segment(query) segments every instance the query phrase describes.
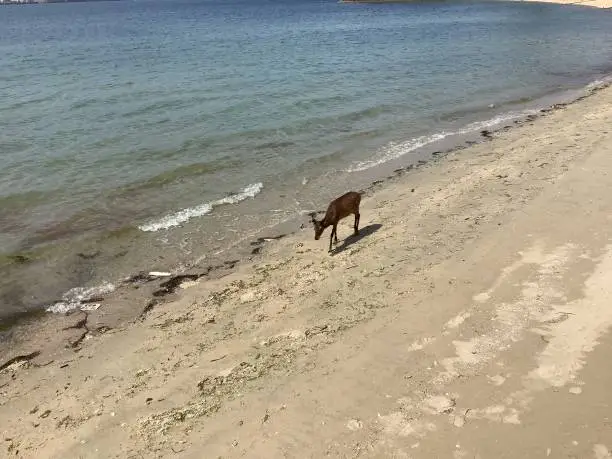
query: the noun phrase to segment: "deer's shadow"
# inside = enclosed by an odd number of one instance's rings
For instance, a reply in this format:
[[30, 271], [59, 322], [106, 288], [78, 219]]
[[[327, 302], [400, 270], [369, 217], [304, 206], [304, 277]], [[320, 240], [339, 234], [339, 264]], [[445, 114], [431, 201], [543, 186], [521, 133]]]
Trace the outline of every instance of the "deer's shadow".
[[352, 245], [358, 242], [362, 239], [374, 233], [379, 230], [383, 226], [377, 223], [376, 224], [372, 224], [359, 229], [359, 233], [356, 235], [351, 235], [345, 238], [340, 244], [333, 248], [330, 254], [333, 255], [340, 253], [345, 250]]

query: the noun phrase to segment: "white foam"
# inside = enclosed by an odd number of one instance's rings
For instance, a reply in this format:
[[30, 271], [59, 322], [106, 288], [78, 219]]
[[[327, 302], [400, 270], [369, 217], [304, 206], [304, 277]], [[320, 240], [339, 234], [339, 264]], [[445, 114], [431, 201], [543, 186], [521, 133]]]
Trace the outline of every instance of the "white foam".
[[172, 214], [167, 215], [158, 220], [139, 226], [139, 229], [146, 232], [153, 232], [181, 225], [192, 218], [202, 216], [211, 212], [215, 207], [226, 204], [235, 204], [248, 198], [252, 198], [258, 194], [263, 188], [262, 182], [249, 185], [239, 192], [223, 198], [191, 208], [184, 209]]
[[98, 308], [100, 304], [93, 304], [83, 303], [83, 302], [104, 294], [112, 293], [116, 289], [115, 285], [108, 282], [106, 282], [98, 286], [90, 288], [78, 287], [71, 289], [64, 294], [61, 300], [46, 308], [46, 312], [59, 313], [66, 313], [78, 308], [78, 309], [90, 311]]
[[221, 199], [215, 201], [210, 204], [214, 207], [219, 205], [228, 204], [232, 204], [237, 203], [246, 199], [255, 197], [263, 188], [263, 183], [254, 183], [256, 184], [251, 184], [246, 187], [240, 192]]
[[141, 230], [147, 232], [153, 232], [177, 226], [195, 217], [199, 217], [207, 214], [212, 211], [212, 206], [209, 204], [203, 204], [196, 207], [184, 209], [176, 213], [165, 216], [158, 220], [138, 227]]
[[444, 139], [450, 136], [467, 134], [488, 128], [498, 124], [530, 115], [538, 112], [538, 110], [527, 110], [519, 112], [508, 112], [487, 120], [471, 123], [461, 129], [454, 131], [444, 131], [430, 135], [417, 137], [400, 143], [391, 143], [380, 150], [376, 156], [372, 159], [353, 163], [347, 170], [347, 172], [357, 172], [366, 170], [396, 159], [418, 149], [430, 144]]
[[596, 80], [595, 80], [588, 84], [585, 88], [587, 92], [603, 88], [611, 84], [612, 84], [612, 75], [608, 75]]

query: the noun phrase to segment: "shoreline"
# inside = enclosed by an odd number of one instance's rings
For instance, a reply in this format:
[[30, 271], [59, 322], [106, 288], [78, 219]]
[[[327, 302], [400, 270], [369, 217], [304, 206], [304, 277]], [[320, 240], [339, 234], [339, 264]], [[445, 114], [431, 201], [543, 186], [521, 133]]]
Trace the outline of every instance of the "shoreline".
[[[449, 412], [463, 428], [462, 447], [468, 449], [473, 429], [491, 417], [477, 398], [469, 403], [468, 382], [474, 395], [502, 385], [478, 382], [497, 371], [485, 365], [506, 346], [522, 346], [503, 358], [506, 374], [529, 372], [532, 357], [547, 343], [573, 335], [564, 329], [586, 313], [563, 303], [561, 320], [549, 303], [579, 301], [586, 292], [581, 283], [595, 275], [609, 241], [605, 195], [608, 184], [605, 165], [610, 163], [609, 104], [612, 92], [609, 82], [568, 104], [560, 104], [495, 133], [482, 134], [482, 142], [434, 156], [434, 160], [372, 185], [364, 198], [360, 237], [348, 237], [349, 218], [338, 227], [341, 243], [333, 257], [327, 254], [325, 240], [313, 241], [311, 227], [266, 245], [255, 260], [220, 270], [218, 279], [184, 278], [166, 286], [182, 293], [152, 305], [133, 304], [137, 318], [113, 318], [110, 305], [85, 314], [48, 316], [43, 328], [15, 331], [16, 342], [2, 352], [0, 421], [5, 425], [6, 447], [24, 457], [110, 456], [163, 456], [175, 453], [182, 457], [225, 456], [273, 457], [277, 455], [324, 454], [326, 449], [338, 457], [355, 450], [357, 437], [367, 432], [372, 444], [363, 454], [387, 457], [419, 440], [421, 457], [431, 457], [444, 443], [430, 443], [444, 436]], [[560, 280], [553, 276], [571, 262], [577, 266]], [[531, 341], [526, 331], [545, 327], [550, 330]], [[427, 395], [462, 393], [410, 401], [421, 390]], [[306, 421], [315, 416], [323, 422], [305, 430]], [[505, 407], [512, 427], [520, 415]], [[549, 298], [534, 307], [530, 295]], [[116, 294], [129, 303], [131, 288]], [[525, 294], [525, 303], [511, 303]], [[491, 400], [506, 397], [493, 392]], [[527, 276], [524, 285], [515, 276]]]
[[[80, 304], [63, 313], [46, 311], [52, 306], [63, 301], [60, 297], [38, 309], [33, 309], [9, 316], [3, 317], [3, 325], [0, 329], [0, 349], [12, 346], [12, 336], [31, 335], [37, 327], [44, 327], [46, 319], [53, 315], [72, 316], [82, 312], [79, 308], [95, 301], [105, 310], [102, 315], [112, 317], [112, 327], [123, 326], [140, 318], [141, 312], [134, 312], [130, 303], [142, 304], [142, 311], [163, 302], [176, 301], [176, 289], [155, 297], [154, 293], [163, 290], [162, 284], [173, 279], [187, 278], [213, 280], [232, 274], [236, 265], [253, 263], [268, 245], [279, 239], [298, 235], [305, 229], [310, 230], [309, 222], [303, 215], [259, 229], [243, 240], [239, 240], [210, 259], [205, 255], [189, 261], [184, 269], [170, 271], [165, 276], [147, 276], [149, 272], [155, 271], [154, 267], [133, 272], [126, 277], [112, 281], [113, 291], [100, 293], [98, 289], [106, 284], [78, 286], [68, 292], [86, 290], [92, 291]], [[389, 173], [379, 172], [370, 176], [373, 180], [359, 191], [369, 196], [390, 182], [408, 173], [417, 173], [423, 167], [443, 161], [447, 155], [467, 149], [474, 145], [492, 140], [496, 134], [517, 128], [553, 111], [578, 102], [612, 85], [612, 77], [608, 75], [593, 81], [579, 89], [565, 90], [555, 95], [548, 95], [542, 100], [548, 100], [552, 103], [516, 119], [501, 122], [488, 129], [451, 136], [450, 143], [445, 146], [446, 140], [438, 141], [415, 150], [418, 159], [406, 166], [396, 167], [392, 164], [402, 161], [403, 156], [365, 171], [374, 172], [378, 169], [386, 169]], [[326, 210], [322, 207], [316, 212], [321, 216]], [[95, 315], [95, 311], [86, 312]]]
[[[148, 79], [140, 70], [112, 86], [72, 87], [60, 78], [54, 81], [70, 91], [43, 90], [40, 108], [24, 83], [22, 95], [4, 105], [7, 121], [23, 139], [9, 142], [7, 149], [13, 169], [7, 162], [2, 203], [12, 210], [1, 219], [0, 244], [8, 256], [0, 255], [0, 315], [53, 305], [72, 289], [92, 288], [104, 282], [115, 283], [142, 270], [178, 272], [195, 261], [230, 246], [243, 237], [259, 228], [293, 216], [289, 213], [315, 207], [346, 187], [363, 186], [361, 179], [370, 173], [377, 181], [394, 173], [389, 162], [370, 172], [343, 172], [399, 156], [423, 140], [463, 128], [473, 121], [488, 120], [501, 112], [517, 110], [535, 98], [578, 86], [609, 70], [601, 52], [607, 41], [607, 15], [594, 11], [557, 9], [554, 16], [564, 24], [558, 37], [570, 40], [568, 49], [559, 49], [544, 31], [558, 20], [530, 30], [536, 40], [513, 34], [511, 28], [491, 26], [489, 14], [503, 24], [506, 12], [533, 10], [533, 6], [489, 3], [456, 5], [472, 28], [474, 12], [482, 24], [473, 33], [504, 37], [502, 47], [526, 42], [532, 51], [548, 42], [563, 59], [541, 59], [541, 71], [513, 52], [511, 71], [499, 73], [509, 61], [492, 41], [467, 55], [484, 65], [475, 68], [462, 58], [468, 80], [453, 78], [453, 72], [436, 71], [447, 67], [456, 45], [435, 47], [438, 58], [425, 65], [423, 72], [434, 71], [431, 76], [407, 67], [410, 76], [395, 56], [422, 59], [403, 46], [373, 55], [392, 65], [374, 66], [378, 76], [394, 75], [394, 84], [380, 87], [380, 98], [370, 90], [372, 77], [367, 67], [352, 59], [342, 59], [346, 69], [361, 76], [347, 80], [338, 72], [338, 90], [320, 83], [315, 92], [299, 90], [310, 79], [285, 79], [295, 95], [289, 100], [273, 97], [283, 86], [241, 84], [237, 80], [261, 79], [265, 73], [239, 72], [234, 89], [263, 94], [243, 101], [271, 108], [278, 117], [268, 121], [234, 103], [211, 123], [203, 122], [210, 115], [208, 107], [196, 117], [189, 117], [190, 111], [200, 112], [199, 100], [208, 100], [207, 81], [192, 79], [189, 93], [176, 86], [159, 86], [159, 103], [149, 100], [137, 86]], [[225, 205], [172, 229], [146, 234], [136, 228], [201, 207], [206, 208], [257, 183], [264, 183], [260, 195], [242, 204]], [[410, 15], [400, 18], [385, 8], [372, 14], [385, 18], [385, 30], [394, 37], [400, 20], [402, 34], [429, 48], [429, 42], [420, 40]], [[433, 27], [441, 18], [430, 4], [433, 23], [417, 21], [434, 43], [450, 36], [445, 27]], [[337, 11], [350, 24], [359, 11], [331, 5], [302, 5], [312, 14]], [[353, 33], [351, 27], [333, 27], [329, 28], [337, 37], [329, 43], [341, 43], [359, 53], [367, 49], [354, 40], [336, 39]], [[83, 40], [76, 41], [83, 70], [96, 69]], [[369, 44], [384, 49], [381, 33], [361, 22]], [[45, 119], [36, 113], [53, 105], [66, 116]], [[172, 76], [172, 55], [168, 61], [152, 59], [151, 64]], [[37, 46], [20, 47], [16, 41], [15, 52], [37, 58]], [[415, 150], [398, 159], [397, 163], [418, 162], [420, 154]], [[114, 30], [112, 9], [102, 8], [100, 17]], [[590, 36], [592, 40], [572, 40], [565, 28]], [[121, 36], [107, 49], [120, 60]], [[172, 40], [176, 45], [207, 53], [208, 47], [191, 47], [182, 40]], [[23, 169], [24, 176], [39, 178], [22, 181], [10, 171]], [[460, 35], [467, 30], [456, 20], [449, 21]], [[274, 40], [262, 42], [262, 50], [275, 50]], [[173, 118], [181, 118], [179, 130], [172, 134]], [[242, 127], [231, 120], [243, 117], [251, 119]], [[216, 132], [210, 129], [217, 121], [228, 127]], [[219, 263], [239, 257], [222, 253]], [[515, 16], [530, 25], [530, 13]], [[446, 149], [432, 146], [423, 156]], [[148, 60], [147, 49], [132, 50]], [[231, 71], [233, 56], [221, 53], [226, 60]], [[54, 174], [46, 174], [43, 165], [49, 162]], [[62, 56], [61, 42], [51, 47]], [[65, 63], [71, 68], [79, 62], [69, 58]], [[117, 129], [104, 129], [105, 119]], [[63, 163], [63, 159], [75, 157], [80, 161]], [[202, 269], [217, 262], [204, 260]], [[31, 110], [33, 126], [25, 122]], [[219, 93], [234, 99], [233, 91]], [[83, 12], [74, 11], [82, 20], [87, 20]], [[73, 132], [75, 138], [63, 135], [64, 130]], [[249, 59], [234, 60], [239, 67]], [[46, 143], [57, 140], [57, 150]], [[58, 15], [58, 27], [66, 19]], [[69, 176], [79, 179], [71, 186]], [[311, 75], [306, 62], [304, 75]], [[328, 40], [331, 35], [313, 35]], [[262, 24], [248, 21], [256, 29]], [[315, 79], [324, 73], [312, 72]], [[5, 270], [7, 257], [12, 265]]]
[[[612, 78], [608, 75], [602, 75], [582, 87], [568, 88], [536, 98], [514, 110], [500, 112], [492, 118], [482, 121], [476, 121], [456, 128], [456, 132], [445, 133], [442, 139], [429, 142], [395, 158], [388, 159], [377, 165], [368, 165], [362, 170], [350, 173], [355, 181], [365, 185], [361, 190], [369, 192], [378, 185], [414, 169], [418, 169], [432, 161], [436, 161], [448, 154], [491, 139], [487, 135], [483, 137], [481, 131], [493, 134], [521, 124], [546, 111], [548, 107], [570, 103], [579, 100], [599, 85], [607, 85]], [[129, 302], [122, 300], [118, 302], [112, 298], [118, 295], [114, 292], [95, 292], [97, 287], [110, 283], [120, 290], [130, 286], [124, 280], [151, 271], [168, 271], [172, 273], [171, 277], [200, 272], [213, 273], [221, 270], [226, 275], [225, 263], [238, 260], [242, 263], [251, 261], [261, 248], [254, 248], [254, 242], [267, 238], [275, 238], [280, 234], [284, 236], [299, 233], [301, 227], [310, 225], [303, 212], [282, 221], [256, 229], [244, 237], [238, 239], [220, 251], [177, 260], [177, 264], [152, 263], [147, 267], [140, 266], [130, 271], [123, 270], [126, 276], [116, 276], [112, 278], [97, 276], [97, 282], [89, 282], [77, 285], [61, 294], [71, 296], [73, 291], [91, 290], [90, 296], [94, 298], [103, 298], [102, 308], [117, 303], [119, 308], [130, 309]], [[47, 308], [64, 301], [59, 295], [54, 298], [43, 301], [44, 307], [25, 310], [12, 315], [3, 316], [0, 331], [0, 343], [10, 336], [12, 327], [38, 320], [44, 320]], [[161, 277], [141, 284], [143, 295], [135, 295], [132, 291], [128, 296], [131, 301], [148, 304], [151, 300], [151, 294], [165, 278]], [[83, 264], [98, 262], [97, 257], [100, 253], [98, 246], [94, 246], [90, 251], [77, 254]], [[466, 129], [472, 125], [484, 124], [500, 119], [484, 129]], [[361, 163], [372, 163], [377, 159], [373, 157]], [[104, 253], [102, 258], [106, 259], [112, 255]], [[117, 312], [118, 316], [125, 317], [125, 313]], [[69, 313], [79, 312], [77, 307]], [[126, 231], [137, 231], [134, 227]], [[324, 212], [323, 206], [317, 212]], [[132, 253], [129, 257], [137, 256]], [[428, 137], [435, 137], [434, 133]]]

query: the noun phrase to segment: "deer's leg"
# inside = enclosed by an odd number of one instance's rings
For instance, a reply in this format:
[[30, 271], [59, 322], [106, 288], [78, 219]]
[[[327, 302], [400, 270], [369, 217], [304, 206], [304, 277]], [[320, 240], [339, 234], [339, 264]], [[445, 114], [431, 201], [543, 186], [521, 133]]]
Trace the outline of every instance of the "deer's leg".
[[359, 231], [358, 228], [359, 226], [360, 214], [361, 213], [357, 212], [355, 214], [354, 232], [355, 235], [357, 235]]
[[336, 245], [338, 243], [337, 232], [337, 225], [334, 225], [334, 241]]
[[333, 251], [332, 250], [332, 244], [333, 238], [335, 234], [336, 229], [335, 225], [334, 225], [330, 234], [329, 252]]

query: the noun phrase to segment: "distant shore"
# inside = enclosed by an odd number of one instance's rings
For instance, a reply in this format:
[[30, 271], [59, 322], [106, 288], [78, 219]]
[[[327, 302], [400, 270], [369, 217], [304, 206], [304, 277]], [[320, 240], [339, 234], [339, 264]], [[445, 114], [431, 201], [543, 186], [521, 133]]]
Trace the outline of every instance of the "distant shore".
[[[547, 3], [552, 3], [574, 5], [586, 6], [605, 9], [612, 8], [612, 0], [518, 0], [523, 1]], [[340, 3], [411, 3], [419, 0], [340, 0]]]
[[75, 3], [94, 2], [121, 1], [119, 0], [0, 0], [0, 6], [9, 5], [15, 5], [38, 4], [63, 3]]

